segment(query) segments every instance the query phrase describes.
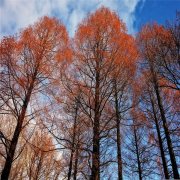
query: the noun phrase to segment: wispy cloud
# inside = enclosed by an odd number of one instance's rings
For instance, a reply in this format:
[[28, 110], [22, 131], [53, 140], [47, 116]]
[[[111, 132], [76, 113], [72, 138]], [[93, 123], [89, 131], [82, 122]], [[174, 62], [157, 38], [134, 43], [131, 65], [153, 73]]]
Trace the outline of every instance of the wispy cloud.
[[132, 33], [135, 31], [133, 24], [135, 20], [135, 16], [134, 14], [136, 7], [140, 1], [142, 2], [145, 0], [28, 0], [1, 0], [0, 5], [0, 37], [7, 35], [16, 33], [20, 29], [25, 27], [30, 24], [34, 22], [40, 17], [45, 16], [43, 15], [55, 16], [61, 19], [65, 25], [66, 25], [71, 36], [73, 35], [79, 22], [89, 13], [96, 10], [99, 7], [103, 5], [111, 9], [116, 11], [119, 15], [121, 19], [122, 19], [126, 22], [129, 32]]

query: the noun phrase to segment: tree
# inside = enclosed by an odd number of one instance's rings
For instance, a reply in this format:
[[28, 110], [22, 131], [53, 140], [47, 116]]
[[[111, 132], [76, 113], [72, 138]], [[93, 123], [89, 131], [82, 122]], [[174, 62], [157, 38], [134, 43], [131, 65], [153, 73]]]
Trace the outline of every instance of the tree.
[[[129, 53], [132, 49], [128, 47], [125, 48], [125, 45], [130, 45], [132, 41], [131, 37], [126, 34], [126, 29], [124, 23], [119, 19], [117, 15], [106, 8], [102, 7], [83, 21], [83, 23], [79, 25], [79, 27], [75, 36], [75, 51], [78, 67], [79, 72], [78, 74], [81, 78], [82, 84], [86, 87], [88, 94], [85, 95], [88, 99], [84, 101], [84, 109], [88, 109], [88, 113], [86, 110], [86, 113], [92, 121], [93, 131], [93, 141], [92, 164], [92, 172], [91, 179], [100, 179], [100, 143], [101, 135], [100, 137], [102, 119], [102, 115], [109, 100], [112, 93], [112, 73], [116, 64], [118, 56], [125, 57], [125, 55], [129, 56]], [[123, 47], [121, 47], [123, 40], [127, 40], [127, 44], [125, 43]], [[123, 51], [121, 55], [121, 50]], [[122, 63], [124, 62], [122, 59]]]
[[[126, 165], [127, 169], [126, 169], [128, 176], [132, 175], [134, 180], [137, 174], [139, 180], [141, 180], [147, 178], [152, 178], [156, 173], [156, 164], [154, 161], [153, 148], [154, 148], [150, 141], [149, 135], [147, 130], [146, 123], [143, 122], [141, 118], [141, 113], [135, 114], [133, 112], [132, 119], [132, 124], [127, 129], [128, 133], [127, 131], [126, 135], [128, 139], [126, 142], [126, 150], [125, 157], [127, 158]], [[137, 110], [136, 113], [138, 112]]]
[[55, 179], [59, 176], [62, 166], [59, 161], [61, 160], [59, 159], [58, 158], [56, 150], [55, 152], [55, 147], [52, 141], [53, 141], [52, 137], [45, 131], [41, 130], [43, 129], [38, 129], [34, 134], [32, 139], [28, 144], [24, 152], [24, 159], [26, 159], [25, 163], [25, 168], [27, 173], [27, 177], [30, 179]]
[[0, 51], [1, 57], [1, 70], [0, 91], [1, 93], [0, 98], [3, 103], [2, 110], [3, 113], [11, 112], [17, 122], [17, 124], [7, 153], [7, 157], [1, 177], [3, 180], [8, 179], [13, 161], [14, 155], [25, 117], [27, 117], [28, 106], [33, 95], [42, 92], [44, 87], [48, 86], [52, 81], [58, 68], [60, 63], [66, 61], [66, 55], [69, 56], [69, 49], [67, 48], [68, 42], [68, 36], [65, 28], [57, 19], [53, 18], [44, 17], [38, 22], [33, 25], [25, 29], [20, 33], [19, 37], [12, 37], [4, 38], [1, 42], [1, 47]]
[[122, 179], [123, 178], [122, 171], [122, 167], [121, 146], [121, 124], [123, 117], [122, 119], [123, 114], [127, 113], [129, 109], [130, 109], [132, 105], [128, 102], [130, 102], [131, 90], [131, 86], [134, 79], [136, 68], [137, 51], [133, 37], [125, 33], [121, 35], [121, 38], [119, 44], [118, 55], [114, 65], [115, 65], [113, 74], [112, 75], [112, 100], [115, 111], [116, 131], [117, 154], [118, 164], [118, 179]]
[[[148, 68], [149, 72], [149, 77], [150, 75], [149, 81], [152, 82], [154, 92], [155, 92], [157, 104], [161, 117], [163, 124], [163, 126], [167, 143], [170, 157], [171, 161], [171, 165], [173, 170], [174, 178], [178, 179], [179, 175], [176, 161], [171, 139], [166, 117], [165, 112], [165, 110], [162, 101], [162, 93], [160, 87], [160, 80], [158, 72], [158, 64], [156, 63], [156, 59], [158, 59], [158, 52], [156, 48], [158, 48], [157, 43], [158, 42], [154, 35], [157, 32], [163, 31], [164, 30], [162, 26], [159, 26], [156, 24], [152, 25], [146, 25], [141, 31], [138, 37], [139, 46], [140, 48], [141, 54], [145, 61], [146, 65], [145, 67]], [[167, 34], [166, 30], [164, 33]]]

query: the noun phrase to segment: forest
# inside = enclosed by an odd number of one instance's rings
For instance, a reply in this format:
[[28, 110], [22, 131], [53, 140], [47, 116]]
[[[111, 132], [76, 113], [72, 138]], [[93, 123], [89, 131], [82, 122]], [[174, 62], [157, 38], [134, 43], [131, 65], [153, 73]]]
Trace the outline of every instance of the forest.
[[146, 24], [134, 35], [129, 35], [126, 25], [119, 17], [117, 13], [105, 7], [100, 7], [95, 12], [91, 13], [79, 24], [74, 36], [70, 37], [65, 25], [59, 19], [45, 16], [12, 36], [4, 36], [0, 42], [0, 174], [2, 180], [100, 180], [117, 180], [174, 179], [180, 179], [180, 12], [173, 13], [176, 18], [162, 25], [155, 22]]

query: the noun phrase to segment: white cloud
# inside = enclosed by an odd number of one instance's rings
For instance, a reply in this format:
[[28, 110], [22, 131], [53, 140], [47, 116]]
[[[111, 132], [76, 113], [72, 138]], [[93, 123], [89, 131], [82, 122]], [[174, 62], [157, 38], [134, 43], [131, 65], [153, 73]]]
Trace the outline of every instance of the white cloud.
[[122, 19], [126, 22], [129, 32], [132, 33], [135, 31], [133, 24], [135, 20], [134, 12], [137, 5], [140, 1], [143, 2], [146, 0], [1, 0], [0, 5], [0, 37], [7, 35], [16, 33], [21, 28], [23, 28], [36, 21], [40, 17], [44, 15], [54, 16], [58, 16], [66, 25], [71, 36], [73, 35], [76, 29], [77, 25], [87, 14], [87, 13], [91, 12], [95, 10], [99, 7], [103, 5], [110, 8], [118, 13], [121, 19]]

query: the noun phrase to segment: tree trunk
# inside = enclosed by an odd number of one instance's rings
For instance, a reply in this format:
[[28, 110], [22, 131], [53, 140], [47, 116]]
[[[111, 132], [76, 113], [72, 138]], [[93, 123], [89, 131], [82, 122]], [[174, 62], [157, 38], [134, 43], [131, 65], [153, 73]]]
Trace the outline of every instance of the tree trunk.
[[74, 172], [74, 180], [78, 179], [77, 178], [78, 164], [79, 150], [79, 146], [78, 144], [76, 148], [75, 159]]
[[72, 146], [70, 159], [69, 166], [68, 176], [68, 180], [70, 180], [72, 171], [73, 159], [74, 154], [75, 150], [75, 146], [76, 136], [77, 123], [77, 119], [79, 104], [79, 99], [76, 100], [78, 101], [74, 100], [76, 101], [75, 104], [76, 102], [75, 115], [74, 120], [73, 135]]
[[139, 149], [138, 144], [137, 140], [138, 142], [137, 138], [137, 134], [135, 126], [133, 127], [134, 129], [134, 134], [135, 142], [136, 152], [138, 165], [138, 169], [139, 179], [142, 180], [142, 171], [140, 159], [139, 154]]
[[158, 139], [160, 151], [163, 165], [164, 174], [166, 179], [169, 179], [169, 175], [168, 171], [167, 164], [164, 151], [163, 146], [162, 138], [161, 137], [160, 130], [157, 117], [156, 115], [154, 103], [151, 97], [151, 102], [153, 111], [154, 119], [155, 123], [158, 136]]
[[118, 167], [118, 179], [121, 180], [123, 179], [122, 172], [122, 164], [121, 149], [121, 141], [120, 126], [120, 115], [118, 102], [118, 98], [117, 87], [116, 80], [114, 80], [114, 87], [115, 95], [114, 93], [115, 102], [116, 118], [116, 130], [117, 142], [116, 140], [117, 144], [117, 151]]
[[68, 180], [72, 179], [71, 178], [72, 166], [73, 157], [74, 151], [75, 150], [71, 150], [70, 160], [69, 165], [68, 176]]
[[99, 138], [99, 122], [96, 122], [99, 120], [97, 120], [98, 118], [95, 119], [96, 123], [94, 123], [94, 127], [93, 130], [94, 133], [93, 138], [93, 147], [92, 162], [92, 171], [91, 180], [99, 180], [100, 178], [100, 162], [99, 143], [100, 145]]
[[154, 86], [155, 91], [158, 104], [158, 105], [160, 112], [161, 118], [163, 122], [163, 126], [165, 133], [166, 140], [167, 142], [169, 153], [171, 161], [172, 168], [173, 172], [173, 175], [175, 179], [180, 179], [178, 171], [178, 169], [174, 153], [172, 145], [172, 142], [170, 136], [169, 130], [167, 125], [167, 121], [165, 115], [164, 106], [163, 108], [162, 100], [160, 94], [159, 87], [156, 75], [154, 71], [152, 66], [151, 65], [151, 70]]
[[99, 74], [100, 76], [99, 67], [99, 63], [97, 59], [96, 79], [95, 96], [95, 108], [94, 113], [95, 113], [94, 117], [93, 132], [93, 145], [92, 162], [92, 169], [91, 180], [99, 180], [100, 178], [100, 143], [99, 130], [100, 112], [99, 110], [100, 106], [99, 94], [100, 88], [100, 79]]

